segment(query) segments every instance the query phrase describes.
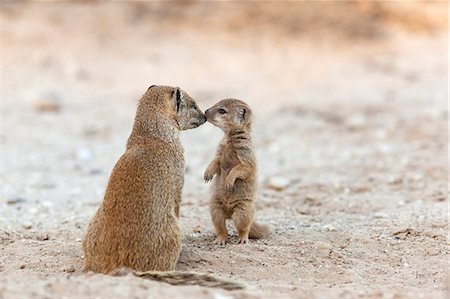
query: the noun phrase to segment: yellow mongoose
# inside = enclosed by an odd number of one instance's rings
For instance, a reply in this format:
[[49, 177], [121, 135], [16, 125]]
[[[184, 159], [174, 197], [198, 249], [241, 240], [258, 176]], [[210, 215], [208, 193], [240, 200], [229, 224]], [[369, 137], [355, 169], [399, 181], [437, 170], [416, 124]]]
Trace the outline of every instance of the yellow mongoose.
[[254, 203], [256, 188], [256, 171], [257, 167], [251, 139], [251, 123], [252, 113], [248, 105], [240, 100], [232, 99], [224, 99], [205, 111], [207, 120], [224, 131], [225, 135], [219, 146], [215, 157], [206, 170], [204, 174], [205, 181], [209, 181], [216, 175], [210, 202], [210, 212], [217, 236], [215, 243], [221, 245], [225, 244], [229, 233], [226, 228], [226, 219], [233, 219], [239, 235], [239, 243], [247, 243], [249, 237], [257, 239], [267, 237], [269, 233], [268, 227], [253, 222], [254, 210]]
[[84, 270], [114, 275], [121, 269], [131, 269], [135, 275], [168, 282], [174, 284], [196, 284], [232, 288], [239, 285], [216, 279], [213, 284], [209, 275], [173, 271], [180, 255], [182, 234], [178, 223], [179, 209], [184, 178], [184, 155], [178, 131], [197, 127], [206, 121], [204, 114], [196, 105], [194, 100], [185, 92], [180, 89], [167, 86], [151, 86], [143, 96], [139, 103], [132, 132], [127, 142], [126, 150], [115, 166], [109, 180], [103, 201], [90, 223], [83, 241], [83, 248], [85, 256]]

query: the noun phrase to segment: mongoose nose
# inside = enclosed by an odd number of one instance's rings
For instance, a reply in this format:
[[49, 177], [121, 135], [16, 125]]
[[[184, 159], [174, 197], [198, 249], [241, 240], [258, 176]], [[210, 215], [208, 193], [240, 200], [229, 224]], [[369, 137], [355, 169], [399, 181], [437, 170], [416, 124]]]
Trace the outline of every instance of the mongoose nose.
[[204, 115], [202, 115], [201, 122], [200, 120], [201, 124], [202, 124], [206, 122], [207, 121], [207, 117]]
[[210, 110], [211, 109], [207, 109], [206, 111], [205, 109], [205, 115], [207, 119], [210, 111]]

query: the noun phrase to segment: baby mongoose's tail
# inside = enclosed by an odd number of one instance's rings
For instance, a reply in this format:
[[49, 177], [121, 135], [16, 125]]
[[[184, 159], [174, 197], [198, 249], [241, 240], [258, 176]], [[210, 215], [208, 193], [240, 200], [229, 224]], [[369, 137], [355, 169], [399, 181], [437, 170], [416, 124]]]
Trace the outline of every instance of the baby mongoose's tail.
[[252, 239], [260, 239], [267, 238], [270, 232], [269, 228], [268, 226], [259, 224], [255, 222], [254, 221], [251, 225], [249, 233], [249, 238]]
[[204, 274], [192, 272], [168, 271], [167, 272], [153, 271], [146, 271], [144, 272], [134, 272], [134, 276], [135, 275], [142, 278], [163, 282], [175, 285], [196, 285], [210, 287], [220, 288], [230, 290], [244, 289], [244, 286], [242, 284], [232, 281], [219, 278], [208, 274]]

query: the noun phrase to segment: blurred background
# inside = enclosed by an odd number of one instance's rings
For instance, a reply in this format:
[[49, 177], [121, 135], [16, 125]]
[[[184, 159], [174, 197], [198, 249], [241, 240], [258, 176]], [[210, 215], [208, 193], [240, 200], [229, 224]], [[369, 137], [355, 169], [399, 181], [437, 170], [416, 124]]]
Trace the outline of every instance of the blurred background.
[[[226, 96], [247, 101], [254, 110], [254, 140], [258, 158], [260, 187], [257, 202], [257, 218], [271, 226], [274, 233], [271, 239], [248, 249], [234, 246], [232, 250], [205, 246], [214, 238], [208, 210], [208, 185], [202, 182], [202, 173], [213, 155], [222, 133], [210, 124], [182, 133], [186, 154], [186, 173], [181, 221], [186, 238], [180, 269], [201, 272], [213, 269], [217, 275], [238, 277], [267, 293], [282, 292], [297, 296], [307, 289], [328, 289], [324, 294], [338, 296], [342, 290], [369, 292], [374, 289], [393, 294], [444, 294], [446, 280], [445, 259], [449, 253], [447, 237], [448, 101], [448, 3], [444, 1], [222, 1], [152, 1], [148, 2], [58, 1], [42, 2], [12, 1], [0, 3], [1, 32], [2, 156], [2, 222], [0, 239], [3, 244], [0, 270], [8, 274], [2, 291], [11, 296], [41, 296], [64, 295], [64, 289], [41, 287], [46, 283], [53, 284], [52, 277], [65, 277], [62, 273], [75, 273], [74, 281], [59, 282], [73, 286], [79, 296], [90, 294], [119, 296], [122, 285], [106, 290], [101, 287], [110, 278], [96, 278], [88, 292], [80, 270], [82, 261], [80, 242], [86, 226], [101, 201], [111, 169], [122, 153], [133, 123], [137, 102], [151, 84], [179, 86], [190, 94], [204, 110]], [[24, 275], [37, 279], [31, 288], [23, 288]], [[265, 264], [249, 263], [249, 255]], [[275, 275], [267, 278], [267, 265]], [[130, 278], [127, 284], [134, 286], [139, 283]], [[235, 268], [234, 261], [248, 266]]]

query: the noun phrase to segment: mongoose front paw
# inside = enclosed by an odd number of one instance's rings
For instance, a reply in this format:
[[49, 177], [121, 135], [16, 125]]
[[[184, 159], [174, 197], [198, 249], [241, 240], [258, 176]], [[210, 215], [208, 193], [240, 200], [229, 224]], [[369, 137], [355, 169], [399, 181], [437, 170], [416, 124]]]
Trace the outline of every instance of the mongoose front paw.
[[230, 179], [228, 177], [225, 181], [224, 186], [225, 184], [225, 188], [229, 191], [233, 191], [234, 187], [235, 180], [234, 179]]
[[207, 168], [204, 174], [204, 178], [205, 182], [209, 182], [214, 176], [215, 172], [209, 168]]
[[219, 237], [215, 239], [214, 243], [215, 245], [219, 245], [222, 246], [226, 244], [226, 239], [222, 238], [219, 238]]

